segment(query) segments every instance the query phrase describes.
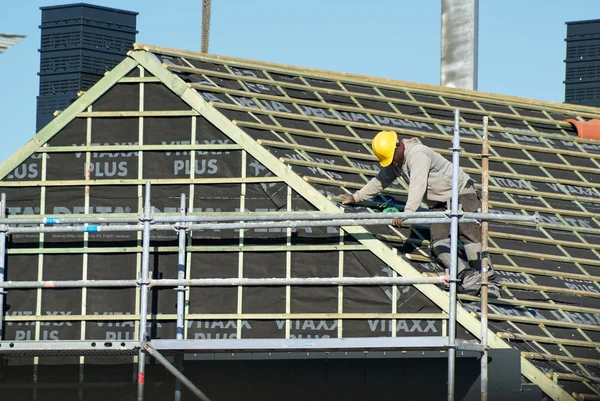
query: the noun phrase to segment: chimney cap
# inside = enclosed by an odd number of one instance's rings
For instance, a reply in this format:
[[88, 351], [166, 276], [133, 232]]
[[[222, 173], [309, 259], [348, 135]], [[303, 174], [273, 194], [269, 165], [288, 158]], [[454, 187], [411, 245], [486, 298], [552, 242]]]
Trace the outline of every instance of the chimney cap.
[[84, 3], [74, 3], [70, 4], [39, 7], [43, 11], [47, 10], [56, 9], [75, 8], [79, 7], [92, 8], [123, 13], [127, 14], [136, 15], [140, 14], [137, 12], [129, 11], [115, 8], [100, 6], [92, 4]]

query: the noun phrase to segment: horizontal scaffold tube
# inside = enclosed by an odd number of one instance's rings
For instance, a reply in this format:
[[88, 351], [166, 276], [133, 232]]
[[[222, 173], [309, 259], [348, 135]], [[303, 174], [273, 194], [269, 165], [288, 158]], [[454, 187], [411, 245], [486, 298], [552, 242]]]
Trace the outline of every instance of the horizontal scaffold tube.
[[[186, 216], [183, 219], [176, 216], [155, 216], [154, 221], [159, 222], [235, 222], [242, 221], [246, 222], [259, 221], [283, 221], [287, 220], [291, 221], [310, 220], [345, 220], [350, 219], [362, 221], [400, 218], [409, 220], [424, 219], [423, 221], [437, 219], [449, 222], [450, 212], [407, 212], [385, 213], [330, 213], [316, 212], [314, 213], [291, 213], [265, 214], [255, 214], [251, 213], [241, 214], [221, 215]], [[531, 215], [515, 215], [496, 213], [486, 213], [460, 212], [459, 216], [463, 222], [466, 219], [475, 220], [518, 221], [532, 222], [535, 223], [540, 219], [538, 213]]]
[[[378, 218], [380, 219], [361, 220], [349, 219], [329, 220], [319, 221], [311, 220], [263, 221], [232, 223], [213, 223], [191, 224], [185, 226], [192, 230], [206, 230], [243, 229], [266, 228], [278, 228], [317, 227], [357, 226], [386, 225], [392, 225], [393, 218]], [[418, 225], [441, 224], [450, 222], [447, 218], [419, 218], [415, 219], [408, 219], [402, 224], [409, 225]], [[473, 219], [463, 219], [462, 222], [473, 223], [477, 221]]]
[[[365, 220], [382, 219], [381, 213], [334, 213], [312, 212], [282, 213], [248, 213], [214, 214], [210, 213], [199, 216], [190, 215], [186, 216], [168, 216], [157, 214], [151, 219], [152, 223], [167, 223], [186, 222], [190, 223], [215, 222], [248, 222], [259, 221], [263, 222], [272, 221], [331, 220], [344, 220], [348, 219]], [[41, 224], [50, 225], [73, 224], [83, 224], [136, 223], [140, 221], [139, 217], [127, 217], [122, 217], [22, 217], [0, 218], [0, 224]], [[539, 218], [538, 214], [530, 215], [514, 215], [495, 213], [480, 213], [462, 212], [458, 215], [463, 219], [537, 222]], [[401, 218], [406, 219], [446, 219], [450, 217], [449, 212], [408, 212], [384, 213], [385, 219]]]
[[108, 217], [94, 217], [90, 216], [86, 217], [85, 216], [79, 217], [22, 217], [0, 218], [0, 224], [43, 224], [47, 225], [70, 224], [109, 224], [128, 223], [132, 224], [140, 221], [140, 216], [122, 216], [118, 217], [114, 216]]
[[[220, 278], [196, 279], [148, 279], [145, 283], [153, 287], [176, 287], [180, 286], [197, 287], [251, 286], [315, 286], [338, 285], [358, 286], [373, 285], [407, 285], [430, 284], [444, 284], [445, 277], [328, 277], [326, 278]], [[113, 288], [136, 287], [143, 283], [138, 280], [77, 280], [55, 281], [7, 281], [2, 283], [3, 289], [32, 289], [41, 288], [45, 289], [66, 288]]]
[[[359, 219], [354, 218], [331, 220], [294, 220], [272, 221], [230, 222], [210, 222], [197, 224], [184, 222], [167, 224], [151, 224], [151, 231], [168, 231], [179, 228], [183, 228], [191, 230], [215, 230], [238, 229], [269, 228], [324, 227], [351, 226], [392, 225], [393, 214], [386, 214], [385, 218], [381, 218], [381, 214], [371, 214], [379, 218]], [[4, 225], [5, 232], [10, 234], [29, 233], [59, 233], [70, 232], [75, 233], [92, 232], [111, 232], [142, 231], [143, 225], [122, 225], [93, 225], [71, 226], [29, 227], [12, 227]], [[440, 218], [409, 218], [404, 221], [403, 225], [424, 225], [450, 223], [447, 217]], [[528, 221], [535, 222], [536, 216], [497, 215], [499, 220], [514, 221]], [[467, 223], [477, 223], [479, 219], [463, 217], [460, 222]]]
[[[191, 230], [216, 230], [239, 229], [270, 228], [325, 227], [350, 226], [391, 225], [393, 218], [362, 220], [349, 219], [341, 220], [303, 220], [269, 221], [240, 222], [202, 223], [198, 224], [188, 223], [154, 224], [150, 226], [151, 230], [156, 231], [170, 231], [179, 228], [183, 228]], [[94, 225], [72, 226], [28, 227], [6, 227], [8, 234], [33, 233], [59, 233], [110, 232], [143, 231], [143, 225]], [[431, 218], [423, 219], [407, 219], [403, 224], [410, 225], [424, 225], [446, 223], [450, 220], [446, 218]], [[477, 221], [473, 219], [461, 219], [466, 223], [473, 223]]]

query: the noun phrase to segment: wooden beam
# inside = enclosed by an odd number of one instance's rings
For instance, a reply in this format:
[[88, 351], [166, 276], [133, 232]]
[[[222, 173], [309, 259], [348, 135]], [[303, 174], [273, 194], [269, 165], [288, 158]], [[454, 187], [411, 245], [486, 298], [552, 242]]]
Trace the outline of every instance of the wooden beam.
[[125, 152], [142, 151], [163, 151], [172, 150], [190, 152], [198, 150], [210, 150], [214, 151], [235, 150], [242, 150], [241, 146], [234, 144], [155, 144], [151, 145], [101, 145], [79, 146], [61, 146], [43, 147], [37, 150], [36, 153], [70, 153], [93, 152], [104, 152], [108, 153], [121, 151]]
[[[517, 316], [497, 314], [490, 314], [488, 319], [498, 321], [507, 321], [528, 324], [538, 325], [542, 326], [559, 327], [592, 331], [600, 331], [600, 325], [586, 324], [577, 323], [566, 321], [534, 318], [523, 316]], [[473, 313], [478, 316], [480, 313]]]
[[[553, 208], [549, 210], [547, 207], [535, 206], [529, 206], [531, 205], [523, 206], [523, 205], [506, 202], [493, 201], [492, 204], [498, 207], [503, 208], [519, 210], [528, 210], [548, 213], [549, 211], [554, 214], [555, 213], [563, 215], [571, 216], [584, 217], [590, 217], [590, 213], [582, 211], [572, 210]], [[569, 227], [569, 231], [570, 229], [576, 230], [580, 227]]]
[[592, 244], [579, 242], [569, 241], [557, 240], [553, 238], [546, 238], [536, 237], [514, 234], [499, 232], [490, 232], [490, 236], [497, 238], [508, 239], [512, 240], [521, 241], [525, 243], [537, 243], [553, 245], [559, 245], [577, 248], [588, 249], [600, 249], [600, 244]]
[[530, 274], [537, 275], [554, 277], [563, 278], [569, 278], [578, 280], [593, 281], [600, 282], [600, 276], [589, 275], [548, 270], [537, 269], [533, 268], [517, 267], [509, 265], [498, 264], [494, 264], [494, 268], [497, 270]]
[[[447, 314], [441, 313], [324, 313], [292, 313], [288, 314], [284, 313], [233, 313], [231, 314], [189, 314], [185, 317], [189, 320], [272, 320], [295, 319], [334, 320], [337, 319], [360, 320], [369, 319], [389, 319], [444, 320], [448, 319]], [[6, 315], [4, 320], [12, 322], [77, 321], [130, 321], [139, 320], [139, 314], [113, 314], [109, 315]], [[148, 314], [148, 320], [176, 320], [176, 314]]]
[[595, 401], [600, 400], [600, 395], [596, 394], [579, 393], [573, 392], [572, 394], [574, 398], [578, 401]]
[[600, 382], [600, 378], [593, 377], [580, 375], [576, 374], [563, 373], [559, 372], [554, 372], [552, 373], [548, 373], [546, 374], [550, 377], [556, 377], [557, 380], [575, 381], [596, 383]]
[[565, 345], [580, 347], [591, 348], [600, 348], [600, 342], [595, 342], [580, 340], [575, 340], [562, 338], [539, 336], [528, 335], [516, 333], [502, 332], [498, 332], [497, 335], [501, 338], [510, 340], [525, 341], [534, 341], [544, 343], [558, 344]]
[[107, 118], [130, 117], [177, 117], [196, 116], [200, 114], [193, 110], [166, 110], [162, 111], [110, 111], [82, 112], [77, 115], [77, 117], [82, 118], [94, 117], [95, 118]]
[[[574, 305], [550, 303], [551, 302], [543, 302], [520, 300], [516, 299], [498, 298], [498, 299], [489, 299], [490, 304], [511, 306], [536, 308], [540, 309], [570, 311], [574, 312], [596, 314], [600, 315], [600, 309], [596, 308], [584, 307]], [[459, 294], [459, 299], [463, 300], [480, 302], [480, 298], [477, 296], [463, 294]]]
[[118, 82], [119, 84], [124, 83], [159, 83], [160, 81], [158, 78], [154, 77], [123, 77], [125, 78], [121, 78]]
[[561, 256], [538, 253], [516, 250], [512, 249], [496, 248], [490, 248], [490, 251], [495, 254], [502, 254], [536, 259], [544, 261], [545, 260], [570, 263], [580, 263], [597, 266], [600, 266], [600, 260], [596, 259], [577, 258], [573, 257]]
[[[53, 180], [31, 181], [0, 181], [0, 187], [45, 187], [68, 186], [83, 186], [87, 185], [94, 186], [121, 185], [143, 185], [149, 178], [142, 179], [110, 179], [102, 180], [96, 179], [87, 181], [85, 180]], [[256, 183], [281, 182], [282, 180], [276, 177], [248, 177], [244, 178], [238, 177], [229, 177], [225, 178], [203, 178], [161, 179], [152, 179], [152, 185], [159, 185], [190, 184], [224, 184], [247, 183]]]
[[600, 359], [584, 358], [572, 357], [560, 355], [536, 353], [534, 352], [521, 352], [521, 356], [527, 359], [548, 360], [561, 361], [571, 363], [578, 363], [590, 365], [600, 365]]
[[600, 298], [600, 292], [596, 292], [579, 290], [568, 289], [559, 287], [555, 287], [538, 285], [510, 282], [502, 282], [501, 284], [503, 287], [519, 289], [525, 290], [540, 291], [555, 293], [561, 293], [571, 295], [594, 298]]
[[[211, 245], [203, 246], [199, 245], [187, 246], [186, 250], [190, 252], [238, 252], [242, 251], [249, 252], [264, 252], [268, 253], [273, 252], [316, 252], [339, 251], [361, 251], [367, 249], [362, 245], [350, 244], [340, 245], [335, 243], [330, 245], [296, 245], [290, 246], [280, 245], [245, 245], [242, 247], [238, 245], [231, 245], [215, 246]], [[80, 248], [70, 247], [68, 248], [12, 248], [6, 251], [10, 254], [83, 254], [87, 253], [91, 254], [106, 253], [142, 253], [142, 247], [104, 247]], [[172, 253], [178, 251], [178, 247], [163, 246], [165, 247], [153, 247], [153, 252], [158, 253]]]

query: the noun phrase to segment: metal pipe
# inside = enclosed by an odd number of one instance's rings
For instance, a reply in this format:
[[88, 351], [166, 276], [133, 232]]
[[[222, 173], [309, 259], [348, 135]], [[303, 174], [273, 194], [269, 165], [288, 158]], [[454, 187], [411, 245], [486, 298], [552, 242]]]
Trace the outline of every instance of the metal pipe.
[[[143, 231], [143, 225], [121, 225], [109, 226], [87, 225], [81, 226], [61, 226], [39, 227], [8, 227], [8, 234], [35, 233], [63, 233], [68, 232], [79, 233], [110, 232], [134, 232]], [[161, 227], [157, 226], [154, 230], [173, 230], [172, 226]]]
[[34, 289], [38, 288], [47, 289], [74, 288], [127, 288], [140, 286], [147, 287], [216, 287], [239, 286], [284, 286], [288, 285], [299, 286], [315, 286], [338, 285], [358, 286], [373, 285], [408, 285], [431, 284], [441, 284], [445, 282], [445, 277], [330, 277], [322, 278], [318, 277], [302, 278], [216, 278], [194, 279], [148, 279], [144, 282], [140, 280], [127, 279], [119, 280], [75, 280], [53, 281], [8, 281], [3, 283], [4, 288], [13, 289]]
[[[482, 221], [481, 226], [481, 289], [480, 293], [481, 301], [481, 344], [484, 349], [481, 360], [481, 401], [487, 401], [488, 397], [488, 361], [487, 342], [488, 320], [488, 260], [489, 256], [488, 241], [488, 221]], [[482, 161], [482, 172], [481, 213], [488, 213], [489, 183], [489, 165], [488, 142], [488, 116], [483, 116], [483, 138], [481, 159]]]
[[[224, 215], [215, 213], [211, 214], [204, 214], [200, 216], [185, 216], [185, 218], [178, 216], [156, 214], [153, 219], [153, 223], [209, 222], [266, 221], [297, 220], [345, 219], [351, 216], [356, 219], [369, 219], [378, 218], [376, 213], [337, 213], [315, 212], [277, 213], [238, 212]], [[76, 224], [99, 224], [138, 223], [139, 217], [125, 217], [38, 217], [34, 218], [28, 217], [20, 217], [0, 218], [0, 224], [38, 224], [53, 225]], [[408, 213], [402, 212], [385, 214], [391, 218], [428, 218], [437, 217], [442, 218], [447, 217], [445, 212], [414, 212]]]
[[[311, 227], [326, 226], [324, 227], [346, 226], [391, 225], [393, 218], [382, 218], [378, 219], [364, 220], [344, 219], [346, 220], [328, 220], [318, 221], [308, 220], [294, 221], [290, 220], [284, 221], [265, 221], [249, 222], [213, 223], [191, 224], [187, 223], [177, 224], [156, 224], [150, 225], [150, 230], [155, 231], [170, 231], [182, 227], [193, 230], [218, 230], [264, 228]], [[69, 232], [73, 233], [96, 232], [137, 232], [145, 230], [143, 225], [131, 226], [64, 226], [42, 227], [9, 227], [7, 233], [12, 234], [35, 233], [62, 233]], [[423, 218], [417, 219], [407, 219], [403, 224], [410, 225], [425, 225], [448, 222], [448, 217], [427, 219]], [[478, 221], [474, 219], [463, 219], [462, 221], [466, 222], [477, 223]]]
[[[221, 229], [295, 227], [321, 226], [390, 225], [393, 218], [416, 215], [416, 217], [408, 217], [403, 224], [410, 225], [425, 225], [450, 222], [446, 212], [416, 212], [414, 213], [359, 213], [355, 214], [345, 213], [325, 213], [302, 216], [309, 218], [305, 220], [299, 219], [290, 214], [283, 216], [272, 216], [264, 215], [247, 218], [239, 215], [232, 219], [226, 219], [221, 222], [215, 222], [210, 220], [222, 220], [217, 218], [201, 220], [201, 224], [187, 224], [194, 229]], [[86, 224], [77, 226], [60, 225], [45, 227], [8, 227], [7, 233], [11, 234], [32, 233], [56, 233], [71, 232], [80, 233], [89, 232], [134, 232], [143, 231], [143, 225], [94, 225]], [[470, 213], [459, 213], [460, 221], [467, 223], [478, 223], [478, 220], [484, 221], [491, 220], [504, 221], [539, 222], [539, 215], [521, 215]], [[191, 216], [171, 221], [170, 216], [162, 216], [164, 218], [154, 217], [151, 222], [161, 222], [167, 217], [166, 222], [172, 224], [151, 224], [151, 231], [169, 231], [175, 228], [172, 223], [184, 224]], [[11, 224], [26, 224], [17, 219], [0, 219], [0, 221], [10, 220]], [[27, 224], [45, 224], [32, 221]], [[288, 215], [292, 219], [285, 219]], [[140, 218], [136, 218], [137, 223]]]
[[210, 401], [210, 398], [207, 396], [199, 389], [188, 379], [159, 352], [150, 345], [147, 341], [144, 345], [144, 349], [168, 370], [198, 398], [204, 401]]
[[[391, 225], [393, 219], [386, 214], [384, 219], [378, 212], [378, 219], [371, 219], [359, 220], [351, 218], [340, 220], [300, 220], [244, 222], [192, 224], [186, 223], [176, 224], [151, 224], [150, 231], [169, 231], [183, 227], [193, 230], [216, 230], [239, 229], [268, 228], [324, 227], [353, 226]], [[137, 232], [145, 230], [143, 225], [134, 225], [104, 226], [88, 225], [90, 226], [63, 226], [41, 227], [8, 227], [7, 234], [44, 233], [124, 232]], [[539, 216], [511, 215], [496, 214], [487, 219], [464, 217], [459, 219], [464, 223], [478, 223], [482, 220], [517, 221], [537, 222]], [[449, 217], [441, 217], [439, 218], [411, 218], [404, 221], [403, 225], [426, 225], [448, 223]]]
[[515, 221], [526, 222], [539, 223], [539, 213], [537, 212], [532, 215], [515, 215], [496, 213], [478, 213], [468, 212], [462, 213], [462, 218], [460, 215], [461, 213], [459, 211], [459, 215], [461, 222], [465, 222], [465, 220], [469, 219], [473, 219], [483, 221]]
[[[334, 213], [320, 212], [300, 212], [266, 213], [247, 212], [243, 213], [235, 213], [222, 215], [212, 214], [204, 214], [200, 216], [192, 215], [185, 216], [184, 222], [200, 223], [205, 222], [215, 223], [218, 222], [235, 222], [242, 221], [246, 222], [259, 221], [307, 220], [321, 220], [350, 219], [365, 220], [381, 218], [381, 214], [368, 212], [354, 213], [350, 213], [338, 212]], [[427, 212], [409, 212], [385, 213], [385, 217], [396, 218], [446, 218], [446, 212]], [[153, 221], [162, 223], [169, 222], [178, 222], [182, 221], [179, 216], [166, 216], [156, 215]]]
[[138, 357], [138, 376], [137, 401], [143, 401], [144, 397], [145, 369], [145, 354], [143, 347], [146, 341], [147, 331], [148, 288], [149, 280], [149, 263], [150, 231], [151, 212], [150, 201], [150, 182], [146, 181], [143, 215], [143, 245], [142, 262], [140, 272], [140, 306], [139, 333], [140, 349]]
[[[382, 219], [382, 213], [335, 213], [313, 212], [311, 213], [239, 213], [219, 216], [217, 215], [187, 216], [183, 219], [176, 216], [166, 216], [156, 215], [152, 221], [156, 223], [165, 223], [182, 222], [199, 223], [206, 222], [210, 223], [223, 222], [235, 222], [274, 221], [281, 221], [288, 220], [292, 221], [311, 220], [343, 220], [347, 219], [360, 220]], [[536, 222], [536, 215], [513, 215], [497, 213], [488, 214], [471, 212], [459, 212], [460, 217], [464, 218], [484, 220], [506, 220]], [[443, 218], [449, 217], [447, 212], [399, 212], [395, 213], [387, 213], [383, 214], [386, 218], [424, 219]]]
[[458, 216], [459, 196], [459, 167], [460, 147], [459, 126], [460, 112], [456, 108], [454, 116], [454, 127], [452, 149], [452, 187], [451, 210], [451, 224], [450, 229], [451, 251], [450, 276], [450, 285], [448, 333], [449, 339], [448, 370], [448, 390], [447, 397], [448, 401], [454, 401], [455, 383], [456, 341], [457, 287], [457, 266], [458, 248], [457, 244], [458, 236], [458, 226], [459, 220]]
[[[215, 230], [238, 229], [269, 228], [285, 228], [289, 227], [293, 228], [302, 227], [324, 227], [347, 226], [391, 225], [393, 219], [389, 218], [366, 220], [363, 221], [350, 219], [340, 220], [308, 221], [286, 221], [274, 222], [270, 221], [260, 222], [238, 223], [215, 223], [191, 224], [187, 226], [190, 230]], [[448, 218], [423, 219], [408, 219], [402, 224], [409, 225], [426, 225], [433, 224], [448, 223]], [[464, 222], [476, 223], [478, 220], [470, 219], [465, 219]]]
[[34, 217], [36, 218], [28, 217], [18, 217], [4, 217], [0, 218], [0, 224], [43, 224], [48, 225], [71, 224], [91, 223], [100, 224], [137, 223], [139, 219], [138, 216], [108, 217]]
[[[185, 287], [181, 285], [177, 287], [177, 297], [176, 312], [177, 316], [176, 329], [176, 339], [180, 340], [184, 338], [184, 313], [185, 291]], [[185, 229], [181, 228], [178, 231], [178, 280], [185, 280], [185, 258], [186, 254], [185, 250], [186, 240], [186, 233]], [[181, 401], [181, 381], [176, 376], [174, 401]], [[181, 218], [184, 218], [186, 214], [186, 197], [184, 193], [181, 193], [180, 210]], [[180, 370], [183, 371], [182, 357], [176, 355], [176, 361]]]
[[[185, 217], [155, 214], [152, 223], [179, 223], [183, 222], [198, 223], [208, 222], [212, 223], [219, 222], [234, 222], [298, 220], [305, 220], [346, 219], [351, 216], [354, 219], [374, 219], [381, 218], [377, 213], [337, 213], [315, 212], [283, 213], [265, 213], [243, 212], [245, 213], [219, 214], [204, 214], [200, 216], [185, 216]], [[42, 224], [49, 225], [82, 224], [101, 224], [138, 223], [139, 217], [134, 217], [39, 217], [35, 218], [23, 217], [0, 218], [0, 224]], [[402, 212], [385, 214], [391, 218], [446, 218], [446, 212], [414, 212], [408, 213]]]
[[[3, 283], [5, 279], [6, 243], [6, 226], [2, 225], [0, 228], [0, 283]], [[4, 307], [4, 288], [0, 284], [0, 341], [4, 338], [3, 333], [5, 308]], [[2, 193], [0, 197], [0, 218], [4, 218], [6, 211], [6, 194]]]

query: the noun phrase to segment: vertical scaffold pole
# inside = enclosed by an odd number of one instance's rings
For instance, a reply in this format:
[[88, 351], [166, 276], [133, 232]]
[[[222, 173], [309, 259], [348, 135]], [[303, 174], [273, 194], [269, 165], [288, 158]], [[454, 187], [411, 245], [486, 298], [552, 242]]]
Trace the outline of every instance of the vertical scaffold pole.
[[[184, 319], [185, 287], [180, 285], [177, 289], [177, 317], [176, 340], [184, 339]], [[178, 279], [181, 280], [185, 279], [185, 259], [186, 254], [185, 250], [186, 238], [186, 232], [185, 228], [181, 227], [178, 230]], [[181, 401], [181, 397], [182, 385], [180, 380], [176, 376], [174, 401]], [[181, 195], [180, 213], [183, 218], [186, 214], [186, 196], [183, 192]], [[183, 365], [181, 355], [176, 355], [177, 367], [180, 371], [183, 371]]]
[[143, 247], [142, 262], [140, 274], [140, 304], [139, 311], [140, 315], [139, 322], [139, 333], [140, 349], [138, 358], [138, 388], [137, 401], [143, 401], [144, 397], [145, 369], [145, 350], [144, 345], [146, 341], [147, 331], [148, 288], [149, 280], [149, 259], [150, 237], [150, 224], [152, 216], [150, 202], [150, 183], [148, 180], [145, 187], [145, 195], [143, 213], [141, 220], [143, 221]]
[[454, 115], [454, 127], [452, 147], [452, 179], [451, 218], [450, 234], [451, 246], [450, 280], [448, 336], [449, 340], [448, 365], [448, 392], [447, 397], [448, 401], [454, 401], [455, 383], [456, 341], [457, 287], [457, 265], [458, 249], [457, 245], [458, 235], [458, 230], [459, 182], [460, 135], [459, 128], [460, 113], [457, 108]]
[[[488, 361], [487, 342], [488, 320], [488, 260], [489, 256], [488, 243], [488, 222], [484, 219], [481, 223], [481, 321], [481, 343], [483, 348], [483, 352], [481, 360], [481, 401], [487, 401], [488, 397]], [[488, 142], [488, 116], [483, 116], [483, 138], [481, 159], [482, 161], [482, 200], [481, 213], [488, 213], [489, 183], [489, 165]]]
[[[1, 283], [5, 281], [5, 273], [6, 251], [6, 226], [3, 225], [0, 230], [0, 341], [4, 339], [4, 334], [3, 330], [4, 326], [4, 315], [5, 311], [4, 306], [5, 299], [4, 294], [4, 290], [1, 285]], [[6, 194], [2, 193], [0, 197], [0, 218], [6, 218]]]

